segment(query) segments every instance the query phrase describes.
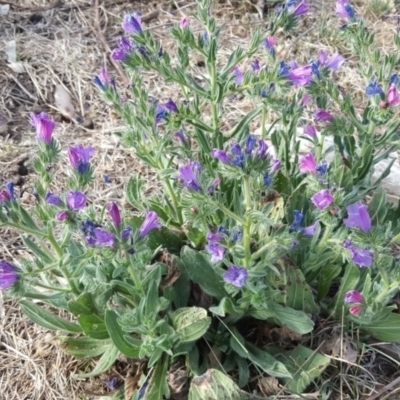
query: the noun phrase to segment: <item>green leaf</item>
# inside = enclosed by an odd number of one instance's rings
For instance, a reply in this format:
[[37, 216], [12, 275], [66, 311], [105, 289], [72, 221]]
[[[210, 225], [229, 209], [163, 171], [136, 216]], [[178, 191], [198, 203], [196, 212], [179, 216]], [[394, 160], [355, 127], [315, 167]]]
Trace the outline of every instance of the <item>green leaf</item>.
[[342, 269], [341, 265], [331, 264], [327, 265], [320, 271], [318, 279], [318, 300], [322, 300], [328, 293], [333, 281], [340, 273]]
[[76, 338], [64, 336], [60, 336], [56, 338], [60, 341], [61, 345], [61, 349], [66, 353], [74, 356], [78, 358], [91, 358], [96, 357], [104, 353], [108, 349], [110, 344], [112, 343], [110, 339], [103, 340], [99, 340], [88, 337], [80, 337]]
[[86, 292], [81, 294], [76, 300], [70, 300], [68, 303], [68, 310], [77, 317], [81, 315], [86, 315], [97, 314], [97, 310], [91, 293]]
[[145, 211], [145, 203], [143, 200], [143, 191], [144, 181], [138, 176], [131, 176], [128, 183], [126, 190], [127, 199], [130, 204], [134, 207], [140, 211]]
[[207, 331], [211, 323], [211, 318], [207, 316], [207, 312], [205, 309], [197, 307], [189, 307], [183, 308], [177, 310], [170, 315], [171, 320], [173, 326], [175, 330], [180, 336], [180, 343], [195, 341], [204, 335]]
[[233, 139], [241, 135], [242, 131], [246, 129], [253, 118], [254, 118], [259, 114], [261, 113], [262, 107], [257, 107], [245, 115], [231, 132], [227, 135], [229, 139]]
[[121, 327], [119, 326], [117, 314], [111, 310], [107, 310], [105, 313], [104, 321], [110, 337], [115, 346], [119, 349], [119, 351], [129, 357], [134, 358], [138, 358], [139, 354], [140, 347], [132, 344], [132, 341], [127, 340], [128, 336], [127, 337], [126, 332], [122, 331]]
[[83, 374], [76, 374], [77, 378], [87, 378], [96, 376], [101, 374], [105, 372], [112, 366], [119, 356], [120, 352], [113, 344], [110, 344], [99, 360], [98, 360], [96, 365], [92, 372]]
[[304, 334], [308, 333], [312, 331], [314, 326], [314, 322], [309, 318], [305, 312], [293, 309], [289, 307], [285, 307], [279, 304], [272, 302], [268, 302], [268, 306], [269, 310], [273, 311], [274, 317], [279, 321], [281, 325], [286, 326], [292, 330], [300, 334]]
[[245, 400], [247, 396], [233, 381], [230, 377], [219, 371], [214, 369], [209, 369], [204, 375], [193, 377], [190, 387], [188, 400]]
[[159, 400], [164, 398], [165, 395], [169, 399], [169, 387], [167, 381], [167, 375], [169, 360], [169, 356], [164, 356], [164, 358], [159, 361], [156, 366], [154, 370], [151, 378], [149, 383], [149, 387], [145, 395], [144, 400]]
[[24, 314], [35, 323], [41, 326], [51, 330], [59, 330], [68, 332], [73, 333], [82, 333], [82, 328], [78, 325], [73, 323], [65, 320], [59, 317], [44, 309], [32, 302], [27, 300], [21, 300], [19, 303]]
[[391, 312], [385, 320], [376, 322], [373, 322], [366, 327], [361, 327], [364, 329], [377, 339], [381, 341], [388, 342], [400, 341], [400, 314], [395, 313]]
[[95, 339], [105, 339], [109, 338], [109, 335], [103, 319], [95, 314], [89, 315], [82, 315], [77, 319], [82, 328], [85, 334]]
[[360, 269], [353, 264], [348, 264], [346, 268], [345, 272], [341, 280], [340, 287], [335, 297], [334, 313], [335, 313], [337, 318], [340, 319], [342, 318], [344, 299], [345, 294], [350, 290], [354, 289], [357, 285], [360, 278]]
[[38, 258], [46, 263], [50, 263], [54, 262], [54, 259], [50, 258], [48, 254], [38, 247], [39, 246], [27, 237], [22, 237], [22, 239], [24, 243]]
[[182, 250], [180, 259], [176, 259], [181, 261], [180, 266], [186, 270], [191, 280], [200, 285], [200, 286], [204, 292], [219, 299], [223, 298], [226, 294], [221, 276], [216, 273], [213, 267], [204, 255], [186, 246]]
[[292, 374], [292, 378], [284, 378], [285, 386], [290, 392], [300, 394], [307, 388], [313, 380], [320, 376], [330, 363], [330, 359], [323, 355], [315, 352], [303, 346], [300, 345], [293, 350], [277, 355], [277, 358], [282, 361]]

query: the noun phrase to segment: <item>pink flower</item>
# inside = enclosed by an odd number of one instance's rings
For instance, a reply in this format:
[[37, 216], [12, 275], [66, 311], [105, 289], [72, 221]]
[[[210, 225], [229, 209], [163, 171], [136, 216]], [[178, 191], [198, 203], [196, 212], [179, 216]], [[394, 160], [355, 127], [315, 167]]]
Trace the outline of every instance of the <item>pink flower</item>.
[[187, 18], [185, 17], [184, 16], [181, 20], [179, 26], [181, 30], [182, 28], [182, 31], [185, 27], [189, 26], [189, 22]]
[[354, 306], [352, 306], [349, 308], [349, 312], [353, 315], [359, 315], [362, 309], [360, 306], [356, 305]]
[[318, 209], [323, 210], [334, 202], [334, 198], [331, 194], [328, 189], [324, 189], [314, 194], [311, 198], [311, 200]]
[[390, 106], [395, 106], [399, 105], [400, 101], [399, 92], [398, 94], [397, 88], [395, 83], [391, 83], [387, 94], [387, 102], [388, 102]]
[[364, 298], [360, 292], [356, 290], [350, 290], [345, 294], [344, 301], [346, 303], [360, 303], [364, 302]]
[[314, 155], [310, 153], [300, 158], [300, 163], [299, 168], [301, 172], [307, 172], [315, 174], [317, 174], [317, 164]]
[[312, 137], [316, 136], [316, 128], [312, 125], [306, 125], [303, 129], [303, 133], [308, 135]]

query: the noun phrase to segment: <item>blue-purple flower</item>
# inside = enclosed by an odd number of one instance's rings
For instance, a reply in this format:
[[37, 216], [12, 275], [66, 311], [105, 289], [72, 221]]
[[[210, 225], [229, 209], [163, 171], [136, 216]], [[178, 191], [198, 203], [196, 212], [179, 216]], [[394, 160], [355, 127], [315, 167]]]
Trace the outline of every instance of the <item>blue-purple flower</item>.
[[142, 224], [139, 229], [139, 235], [142, 237], [146, 236], [151, 230], [161, 228], [161, 226], [158, 222], [158, 217], [157, 213], [148, 209], [146, 209], [146, 213], [145, 218]]
[[236, 86], [240, 86], [243, 80], [244, 76], [243, 72], [242, 72], [238, 66], [236, 66], [232, 68], [231, 71], [235, 76], [235, 80]]
[[141, 18], [139, 13], [133, 13], [135, 14], [125, 15], [122, 25], [123, 30], [127, 33], [139, 33], [142, 31], [141, 22]]
[[334, 197], [333, 197], [328, 189], [324, 189], [314, 194], [311, 198], [311, 200], [318, 209], [323, 210], [334, 202]]
[[88, 169], [90, 164], [89, 165], [90, 157], [94, 154], [94, 149], [91, 147], [85, 147], [81, 145], [75, 146], [69, 146], [68, 151], [69, 159], [72, 167], [78, 171], [81, 174], [85, 173]]
[[101, 228], [94, 228], [93, 232], [94, 234], [95, 241], [95, 245], [100, 246], [105, 246], [112, 247], [114, 243], [114, 235], [107, 231]]
[[209, 244], [205, 246], [205, 248], [210, 255], [211, 253], [211, 263], [215, 263], [222, 260], [224, 255], [227, 249], [221, 246], [217, 243], [209, 243]]
[[307, 227], [306, 227], [302, 230], [302, 234], [305, 236], [314, 236], [315, 233], [319, 225], [319, 221], [318, 220], [314, 222], [315, 223], [311, 225]]
[[177, 176], [177, 178], [183, 186], [184, 186], [189, 189], [196, 191], [200, 191], [201, 187], [199, 186], [198, 179], [197, 175], [195, 171], [195, 166], [196, 164], [194, 162], [190, 161], [188, 165], [182, 166], [179, 168], [179, 172]]
[[79, 191], [70, 191], [67, 195], [67, 206], [71, 209], [77, 210], [82, 209], [86, 206], [86, 202], [87, 200], [85, 194]]
[[243, 286], [245, 282], [248, 278], [248, 272], [246, 268], [242, 268], [234, 265], [230, 265], [232, 266], [229, 266], [226, 272], [224, 273], [223, 278], [225, 282], [239, 288], [243, 287]]
[[306, 4], [306, 0], [301, 0], [300, 2], [295, 8], [293, 12], [294, 17], [295, 16], [299, 16], [305, 14], [309, 11], [308, 5]]
[[300, 226], [302, 221], [304, 217], [302, 213], [298, 210], [294, 210], [294, 220], [290, 226], [289, 227], [289, 232], [292, 232], [301, 230]]
[[49, 118], [47, 114], [43, 112], [38, 114], [30, 113], [30, 117], [31, 117], [30, 121], [31, 125], [35, 127], [38, 140], [47, 143], [45, 144], [50, 144], [55, 126], [55, 122]]
[[343, 246], [349, 250], [350, 250], [352, 256], [352, 260], [353, 262], [361, 267], [369, 267], [372, 265], [373, 261], [372, 253], [368, 250], [360, 248], [357, 247], [353, 245], [351, 240], [348, 239], [344, 241]]
[[211, 152], [211, 155], [212, 157], [217, 159], [225, 164], [231, 164], [231, 159], [230, 157], [225, 150], [215, 149], [214, 148]]
[[0, 260], [0, 289], [7, 289], [13, 285], [18, 278], [18, 276], [15, 267], [11, 264], [4, 260]]
[[119, 210], [117, 204], [114, 202], [110, 202], [112, 203], [108, 204], [107, 209], [115, 225], [118, 227], [121, 225], [121, 219]]
[[347, 206], [348, 218], [343, 220], [345, 225], [350, 228], [354, 228], [356, 227], [360, 229], [365, 232], [370, 231], [371, 227], [371, 219], [368, 212], [366, 205], [360, 202]]
[[251, 63], [251, 67], [254, 72], [256, 72], [260, 70], [260, 66], [259, 61], [260, 60], [256, 59]]
[[68, 212], [67, 210], [63, 210], [58, 212], [57, 212], [55, 216], [55, 219], [60, 222], [63, 221], [68, 218]]
[[314, 155], [311, 153], [309, 153], [304, 156], [300, 157], [299, 164], [299, 169], [301, 172], [317, 174], [317, 164]]
[[266, 151], [267, 153], [269, 147], [268, 147], [267, 143], [263, 140], [259, 140], [258, 143], [258, 149], [256, 155], [258, 158], [262, 158], [266, 155]]
[[178, 110], [178, 108], [175, 102], [170, 98], [169, 98], [165, 104], [165, 107], [170, 111], [177, 112]]
[[330, 121], [334, 118], [333, 117], [330, 113], [323, 109], [318, 108], [315, 113], [314, 115], [317, 121]]
[[175, 136], [179, 138], [182, 143], [187, 143], [187, 140], [183, 130], [182, 129], [178, 130], [175, 134]]
[[59, 206], [62, 204], [62, 201], [60, 197], [54, 194], [49, 191], [47, 191], [44, 198], [47, 203], [52, 205]]
[[277, 171], [281, 166], [281, 161], [278, 159], [274, 159], [272, 162], [270, 172], [273, 173]]
[[310, 65], [305, 65], [307, 66], [299, 67], [290, 70], [287, 75], [287, 78], [296, 86], [305, 86], [309, 85], [312, 81], [312, 66]]
[[4, 184], [5, 188], [0, 191], [0, 203], [2, 202], [11, 201], [15, 201], [14, 186], [14, 185], [13, 181], [9, 181]]
[[370, 97], [377, 95], [384, 95], [384, 93], [381, 86], [374, 80], [371, 80], [365, 90], [367, 96]]
[[131, 234], [132, 230], [133, 229], [131, 225], [126, 226], [122, 231], [121, 234], [121, 239], [124, 240], [124, 241], [128, 239]]
[[336, 14], [341, 16], [345, 18], [354, 18], [355, 16], [354, 10], [347, 0], [338, 0], [336, 4], [336, 6], [335, 10]]
[[272, 184], [272, 178], [269, 173], [270, 172], [266, 171], [263, 176], [263, 181], [264, 185], [268, 187], [269, 186]]

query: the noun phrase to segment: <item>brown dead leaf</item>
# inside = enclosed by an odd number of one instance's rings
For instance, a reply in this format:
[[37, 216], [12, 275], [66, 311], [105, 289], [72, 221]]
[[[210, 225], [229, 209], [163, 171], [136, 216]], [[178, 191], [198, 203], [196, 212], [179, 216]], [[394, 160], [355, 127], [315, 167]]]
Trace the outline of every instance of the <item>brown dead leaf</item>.
[[281, 388], [278, 380], [274, 377], [263, 377], [258, 380], [258, 386], [260, 390], [264, 396], [268, 396], [277, 395], [281, 390]]
[[358, 355], [358, 353], [355, 347], [352, 343], [347, 337], [343, 337], [339, 334], [334, 334], [333, 336], [325, 340], [325, 341], [321, 347], [321, 352], [333, 356], [331, 357], [339, 358], [350, 363], [356, 363]]
[[174, 259], [174, 256], [164, 249], [162, 253], [159, 258], [160, 262], [166, 264], [168, 269], [167, 274], [162, 280], [160, 284], [160, 290], [163, 291], [167, 286], [171, 286], [179, 277], [180, 275], [180, 271], [178, 266]]
[[171, 394], [171, 400], [183, 400], [187, 399], [189, 388], [188, 376], [188, 372], [185, 366], [180, 362], [175, 363], [170, 369], [168, 373], [167, 379]]

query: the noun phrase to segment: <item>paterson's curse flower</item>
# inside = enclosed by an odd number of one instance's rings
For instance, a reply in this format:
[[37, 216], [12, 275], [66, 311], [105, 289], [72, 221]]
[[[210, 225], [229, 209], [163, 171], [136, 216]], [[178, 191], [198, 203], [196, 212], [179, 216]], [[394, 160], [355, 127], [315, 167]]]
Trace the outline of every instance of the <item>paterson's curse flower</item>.
[[77, 210], [82, 209], [86, 206], [86, 199], [87, 201], [85, 194], [79, 191], [70, 191], [67, 196], [67, 206], [71, 209]]
[[336, 14], [341, 16], [345, 18], [354, 18], [355, 14], [353, 9], [351, 5], [349, 4], [347, 0], [338, 0], [336, 4], [336, 6], [335, 10]]
[[309, 85], [312, 81], [312, 66], [310, 65], [306, 65], [306, 66], [294, 68], [288, 72], [287, 77], [295, 86], [304, 86]]
[[200, 191], [202, 189], [201, 188], [198, 183], [198, 179], [196, 174], [194, 170], [195, 166], [194, 162], [190, 161], [188, 165], [182, 166], [179, 168], [179, 172], [177, 176], [177, 178], [181, 183], [184, 186], [189, 189], [196, 191]]
[[125, 15], [122, 25], [123, 30], [127, 33], [139, 33], [142, 31], [141, 22], [141, 18], [139, 14], [135, 13], [130, 15]]
[[333, 203], [334, 199], [328, 189], [324, 189], [314, 194], [311, 198], [311, 200], [318, 209], [322, 210], [324, 209]]
[[303, 156], [300, 158], [299, 169], [302, 172], [307, 172], [315, 174], [317, 173], [317, 164], [314, 155], [311, 153], [306, 154], [308, 155]]
[[30, 117], [31, 117], [30, 121], [31, 125], [35, 127], [38, 140], [47, 143], [45, 144], [50, 144], [55, 126], [55, 122], [49, 118], [47, 114], [43, 112], [38, 114], [30, 113]]
[[69, 146], [68, 151], [69, 159], [72, 167], [77, 170], [80, 174], [85, 173], [89, 167], [90, 157], [94, 154], [94, 150], [91, 146], [86, 148], [81, 145], [76, 146]]
[[359, 248], [353, 245], [351, 240], [348, 239], [343, 242], [343, 246], [349, 250], [350, 250], [352, 256], [352, 260], [353, 262], [361, 267], [369, 267], [373, 264], [373, 259], [372, 255], [370, 251], [365, 249]]
[[121, 225], [121, 219], [119, 210], [117, 205], [115, 202], [111, 202], [107, 207], [107, 209], [115, 225], [118, 227]]
[[360, 292], [356, 290], [349, 290], [345, 295], [344, 299], [345, 303], [362, 303], [364, 300], [364, 298]]
[[297, 231], [301, 230], [300, 225], [304, 217], [298, 210], [294, 210], [294, 220], [292, 224], [291, 224], [289, 228], [289, 232]]
[[94, 228], [93, 233], [94, 233], [95, 241], [95, 245], [100, 246], [106, 246], [110, 247], [113, 246], [114, 242], [114, 235], [107, 231], [103, 229], [99, 228]]
[[211, 263], [215, 263], [222, 260], [224, 255], [226, 251], [226, 249], [218, 244], [219, 243], [211, 243], [205, 246], [206, 251], [211, 254]]
[[217, 159], [225, 164], [231, 164], [231, 159], [230, 157], [225, 150], [215, 149], [214, 148], [211, 152], [211, 155], [212, 157]]
[[157, 213], [148, 209], [146, 209], [146, 215], [144, 220], [142, 224], [139, 229], [139, 235], [142, 237], [146, 236], [151, 230], [161, 228], [161, 226], [158, 222], [158, 217]]
[[396, 106], [400, 104], [400, 97], [395, 83], [391, 83], [387, 94], [387, 102], [388, 102], [390, 106]]
[[223, 278], [226, 283], [231, 284], [236, 287], [242, 287], [247, 279], [248, 279], [248, 272], [246, 268], [242, 268], [234, 265], [230, 265], [232, 266], [229, 266], [226, 272], [224, 273]]
[[0, 289], [8, 289], [18, 278], [15, 267], [6, 261], [4, 260], [0, 260]]
[[347, 206], [348, 218], [343, 220], [344, 223], [347, 227], [352, 228], [358, 227], [360, 229], [365, 232], [368, 232], [371, 228], [371, 219], [368, 212], [366, 205], [360, 202]]
[[60, 206], [62, 203], [62, 201], [60, 197], [54, 194], [49, 191], [47, 191], [45, 197], [45, 201], [49, 204], [57, 206]]
[[5, 188], [1, 190], [0, 195], [0, 202], [11, 201], [15, 201], [14, 187], [14, 183], [11, 181], [4, 183]]
[[323, 109], [318, 108], [314, 114], [316, 121], [331, 121], [333, 117], [330, 113]]

